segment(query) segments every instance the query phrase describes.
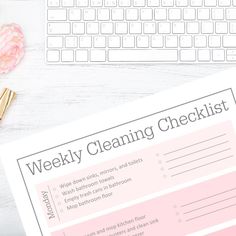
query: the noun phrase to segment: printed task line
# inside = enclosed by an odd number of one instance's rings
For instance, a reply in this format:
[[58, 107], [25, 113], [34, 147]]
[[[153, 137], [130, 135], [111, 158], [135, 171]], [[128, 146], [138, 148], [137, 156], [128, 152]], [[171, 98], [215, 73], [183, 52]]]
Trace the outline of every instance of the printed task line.
[[200, 218], [211, 214], [216, 213], [220, 211], [225, 210], [229, 208], [234, 207], [236, 206], [236, 204], [232, 204], [232, 205], [227, 206], [223, 208], [218, 209], [214, 211], [203, 214], [192, 218], [187, 219], [186, 222], [187, 222]]
[[168, 170], [170, 170], [186, 165], [197, 161], [200, 160], [210, 157], [214, 156], [221, 153], [231, 150], [231, 148], [229, 148], [222, 150], [205, 156], [204, 156], [200, 158], [195, 159], [181, 164], [168, 168]]
[[181, 208], [194, 204], [202, 201], [207, 200], [209, 199], [223, 194], [236, 190], [236, 187], [234, 187], [234, 188], [226, 190], [222, 192], [212, 195], [208, 196], [209, 197], [202, 198], [198, 200], [185, 204], [181, 206]]
[[192, 144], [179, 149], [174, 150], [170, 152], [162, 154], [165, 156], [176, 152], [181, 151], [194, 146], [210, 141], [224, 136], [228, 134], [224, 133], [222, 134], [208, 139]]
[[180, 159], [181, 159], [188, 156], [204, 151], [208, 150], [212, 148], [220, 146], [224, 144], [229, 143], [229, 140], [222, 142], [208, 147], [203, 149], [198, 150], [191, 153], [190, 153], [174, 158], [167, 161], [165, 162], [167, 163]]
[[224, 158], [222, 158], [218, 160], [207, 163], [203, 165], [199, 166], [186, 170], [183, 171], [172, 175], [170, 176], [173, 177], [183, 174], [187, 172], [189, 172], [193, 170], [194, 170], [207, 166], [221, 161], [234, 157], [234, 155], [230, 155], [232, 156], [228, 156]]
[[182, 213], [184, 214], [188, 214], [196, 211], [199, 210], [206, 208], [210, 206], [216, 205], [216, 204], [224, 202], [232, 199], [236, 198], [236, 194], [235, 196], [230, 197], [216, 202], [203, 206], [192, 210], [187, 212]]

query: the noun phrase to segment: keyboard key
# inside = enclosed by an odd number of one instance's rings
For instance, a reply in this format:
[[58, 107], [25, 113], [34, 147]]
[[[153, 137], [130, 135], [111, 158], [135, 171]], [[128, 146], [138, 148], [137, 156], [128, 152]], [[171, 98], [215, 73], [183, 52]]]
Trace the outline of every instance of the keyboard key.
[[61, 54], [61, 58], [62, 62], [73, 62], [74, 60], [74, 51], [72, 50], [62, 50]]
[[140, 19], [146, 21], [152, 20], [153, 16], [152, 9], [151, 8], [149, 9], [141, 9], [140, 13], [141, 15], [140, 14]]
[[199, 32], [199, 23], [197, 22], [188, 22], [187, 25], [187, 33], [190, 34], [198, 34]]
[[215, 25], [215, 32], [218, 34], [227, 34], [228, 32], [228, 23], [226, 22], [216, 22]]
[[143, 24], [143, 28], [144, 34], [155, 34], [156, 32], [156, 24], [152, 22], [146, 22]]
[[219, 0], [219, 6], [224, 7], [229, 7], [231, 5], [231, 1], [229, 0]]
[[74, 0], [61, 0], [62, 2], [62, 6], [65, 7], [73, 7], [74, 5]]
[[124, 10], [122, 9], [112, 9], [111, 13], [112, 15], [112, 20], [116, 21], [120, 21], [124, 19]]
[[184, 36], [180, 36], [180, 47], [185, 48], [191, 48], [192, 46], [192, 36], [186, 35]]
[[110, 17], [109, 9], [98, 9], [98, 20], [103, 21], [108, 21]]
[[151, 47], [156, 48], [160, 48], [164, 46], [164, 43], [163, 36], [159, 36], [155, 35], [156, 36], [151, 36]]
[[84, 34], [85, 32], [85, 24], [82, 22], [78, 22], [80, 23], [73, 23], [73, 34]]
[[228, 50], [226, 51], [227, 55], [228, 56], [226, 56], [228, 61], [235, 62], [236, 60], [236, 50]]
[[158, 24], [158, 32], [161, 34], [169, 34], [171, 31], [171, 24], [167, 22], [163, 23], [161, 22], [159, 23]]
[[66, 48], [76, 48], [78, 45], [78, 41], [77, 37], [73, 37], [75, 36], [71, 37], [66, 37], [65, 40], [65, 44]]
[[127, 9], [126, 12], [126, 20], [131, 21], [138, 20], [138, 9]]
[[115, 30], [116, 34], [127, 34], [128, 32], [128, 24], [125, 22], [121, 22], [123, 23], [116, 23], [115, 26]]
[[143, 50], [109, 50], [108, 55], [109, 61], [112, 62], [173, 62], [177, 61], [177, 50], [171, 50], [173, 49], [165, 50], [158, 50], [160, 49], [152, 50], [147, 50], [141, 49]]
[[176, 6], [179, 7], [184, 7], [188, 6], [188, 0], [176, 0]]
[[106, 51], [104, 50], [91, 50], [90, 55], [90, 60], [93, 62], [105, 62], [106, 60]]
[[63, 46], [63, 38], [59, 36], [57, 37], [48, 37], [47, 44], [48, 48], [62, 48]]
[[183, 16], [184, 20], [195, 20], [196, 16], [196, 12], [195, 9], [191, 9], [190, 7], [190, 9], [186, 8], [185, 10], [184, 8]]
[[60, 58], [60, 54], [59, 50], [48, 50], [47, 53], [47, 61], [50, 62], [59, 62]]
[[149, 45], [149, 40], [148, 36], [137, 36], [137, 47], [140, 48], [147, 48]]
[[101, 7], [103, 4], [103, 0], [92, 0], [90, 1], [91, 7]]
[[133, 0], [133, 3], [134, 7], [144, 7], [145, 5], [145, 0]]
[[51, 35], [55, 34], [62, 35], [69, 34], [70, 32], [70, 23], [48, 23], [48, 34]]
[[187, 50], [180, 50], [180, 60], [184, 62], [194, 62], [196, 59], [196, 54], [195, 50], [189, 49], [190, 50], [185, 49]]
[[235, 34], [236, 34], [236, 22], [230, 22], [230, 28], [229, 26], [230, 33]]
[[233, 48], [236, 47], [236, 36], [223, 36], [223, 46], [227, 48], [231, 48], [229, 47]]
[[217, 4], [217, 0], [204, 0], [204, 3], [206, 7], [215, 7]]
[[222, 46], [221, 45], [221, 37], [220, 36], [212, 35], [213, 36], [209, 36], [209, 47], [213, 48], [218, 47]]
[[235, 62], [236, 60], [236, 55], [227, 55], [227, 59], [228, 61]]
[[79, 39], [79, 46], [82, 48], [91, 48], [92, 44], [92, 40], [91, 36], [81, 36]]
[[120, 37], [118, 36], [110, 36], [108, 40], [108, 47], [111, 48], [119, 48], [121, 45], [120, 41]]
[[201, 49], [199, 50], [198, 51], [198, 60], [201, 62], [209, 62], [211, 59], [211, 54], [210, 50], [206, 49]]
[[87, 23], [87, 34], [98, 34], [99, 32], [99, 24], [97, 22], [93, 22], [91, 23]]
[[119, 6], [123, 7], [127, 7], [131, 6], [131, 0], [119, 0]]
[[229, 20], [236, 20], [236, 9], [226, 9], [226, 19]]
[[207, 47], [207, 38], [206, 36], [198, 35], [200, 36], [195, 36], [194, 39], [194, 46], [197, 48], [203, 48]]
[[87, 7], [88, 5], [88, 0], [77, 0], [77, 6], [80, 7]]
[[178, 47], [178, 37], [176, 36], [166, 36], [166, 41], [165, 46], [168, 48], [174, 48]]
[[130, 34], [141, 34], [142, 32], [142, 24], [139, 22], [132, 22], [134, 23], [130, 23], [129, 26]]
[[101, 33], [104, 34], [112, 34], [113, 32], [113, 23], [108, 22], [106, 23], [101, 23]]
[[212, 52], [212, 57], [213, 61], [218, 61], [216, 62], [223, 61], [225, 60], [225, 51], [222, 49], [214, 49]]
[[177, 23], [173, 23], [173, 33], [176, 34], [184, 34], [185, 32], [185, 24], [182, 22], [175, 22]]
[[123, 48], [134, 48], [135, 46], [135, 37], [133, 36], [125, 36], [124, 35], [122, 44]]
[[106, 46], [106, 38], [103, 36], [95, 36], [94, 39], [94, 47], [97, 48], [105, 48]]
[[116, 7], [117, 3], [116, 0], [104, 0], [105, 2], [105, 7]]
[[159, 20], [158, 21], [162, 20], [166, 20], [167, 18], [167, 10], [165, 9], [155, 9], [154, 16], [155, 14], [155, 20]]
[[162, 2], [162, 6], [165, 7], [173, 7], [174, 5], [174, 0], [161, 0]]
[[83, 17], [85, 21], [94, 21], [96, 16], [96, 12], [95, 9], [84, 9], [83, 13]]
[[48, 6], [51, 7], [56, 7], [60, 6], [60, 0], [48, 0]]
[[197, 16], [198, 14], [198, 19], [201, 20], [209, 20], [210, 18], [210, 10], [205, 8], [201, 8], [203, 9], [198, 9], [198, 13]]
[[190, 6], [191, 5], [193, 7], [201, 7], [203, 4], [203, 0], [191, 0]]
[[201, 27], [201, 32], [204, 34], [212, 34], [214, 31], [214, 24], [211, 22], [205, 21], [207, 22], [202, 22]]
[[79, 9], [69, 9], [69, 20], [74, 21], [80, 21], [81, 19], [81, 10]]
[[172, 8], [174, 9], [169, 9], [169, 20], [180, 20], [181, 18], [181, 10], [180, 9], [176, 9]]
[[160, 4], [160, 0], [148, 0], [147, 3], [148, 6], [151, 7], [158, 7]]
[[67, 13], [65, 9], [58, 10], [54, 10], [55, 9], [51, 10], [48, 10], [48, 20], [51, 21], [62, 21], [67, 19]]
[[87, 62], [88, 60], [88, 51], [86, 50], [76, 50], [75, 56], [75, 60], [78, 62]]
[[215, 20], [223, 20], [224, 18], [224, 9], [222, 8], [218, 8], [216, 9], [212, 9], [212, 19]]

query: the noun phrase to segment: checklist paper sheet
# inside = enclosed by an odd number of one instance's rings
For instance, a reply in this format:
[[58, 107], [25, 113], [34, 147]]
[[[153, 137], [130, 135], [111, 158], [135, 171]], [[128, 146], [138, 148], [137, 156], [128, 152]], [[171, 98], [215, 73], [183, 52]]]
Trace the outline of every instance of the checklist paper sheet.
[[0, 154], [27, 236], [129, 236], [150, 236], [163, 235], [167, 236], [202, 235], [219, 236], [227, 232], [227, 236], [235, 235], [236, 229], [236, 172], [236, 83], [235, 78], [236, 70], [232, 69], [152, 96], [73, 122], [0, 147]]

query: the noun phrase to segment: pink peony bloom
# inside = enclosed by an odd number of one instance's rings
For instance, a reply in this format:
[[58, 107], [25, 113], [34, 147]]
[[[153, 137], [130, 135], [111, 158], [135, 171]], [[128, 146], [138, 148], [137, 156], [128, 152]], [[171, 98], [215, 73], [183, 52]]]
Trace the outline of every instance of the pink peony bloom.
[[3, 25], [0, 29], [0, 74], [6, 73], [10, 71], [15, 68], [16, 65], [20, 62], [24, 55], [24, 37], [20, 27], [18, 25], [14, 24], [11, 24], [7, 25]]

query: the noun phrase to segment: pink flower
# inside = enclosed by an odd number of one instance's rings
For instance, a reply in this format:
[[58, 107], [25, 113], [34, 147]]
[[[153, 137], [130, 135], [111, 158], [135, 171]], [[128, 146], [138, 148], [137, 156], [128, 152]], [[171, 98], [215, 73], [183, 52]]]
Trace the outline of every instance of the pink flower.
[[10, 71], [15, 68], [16, 65], [20, 62], [24, 55], [24, 37], [20, 27], [18, 25], [14, 24], [11, 24], [7, 25], [3, 25], [0, 29], [0, 74], [6, 73]]

